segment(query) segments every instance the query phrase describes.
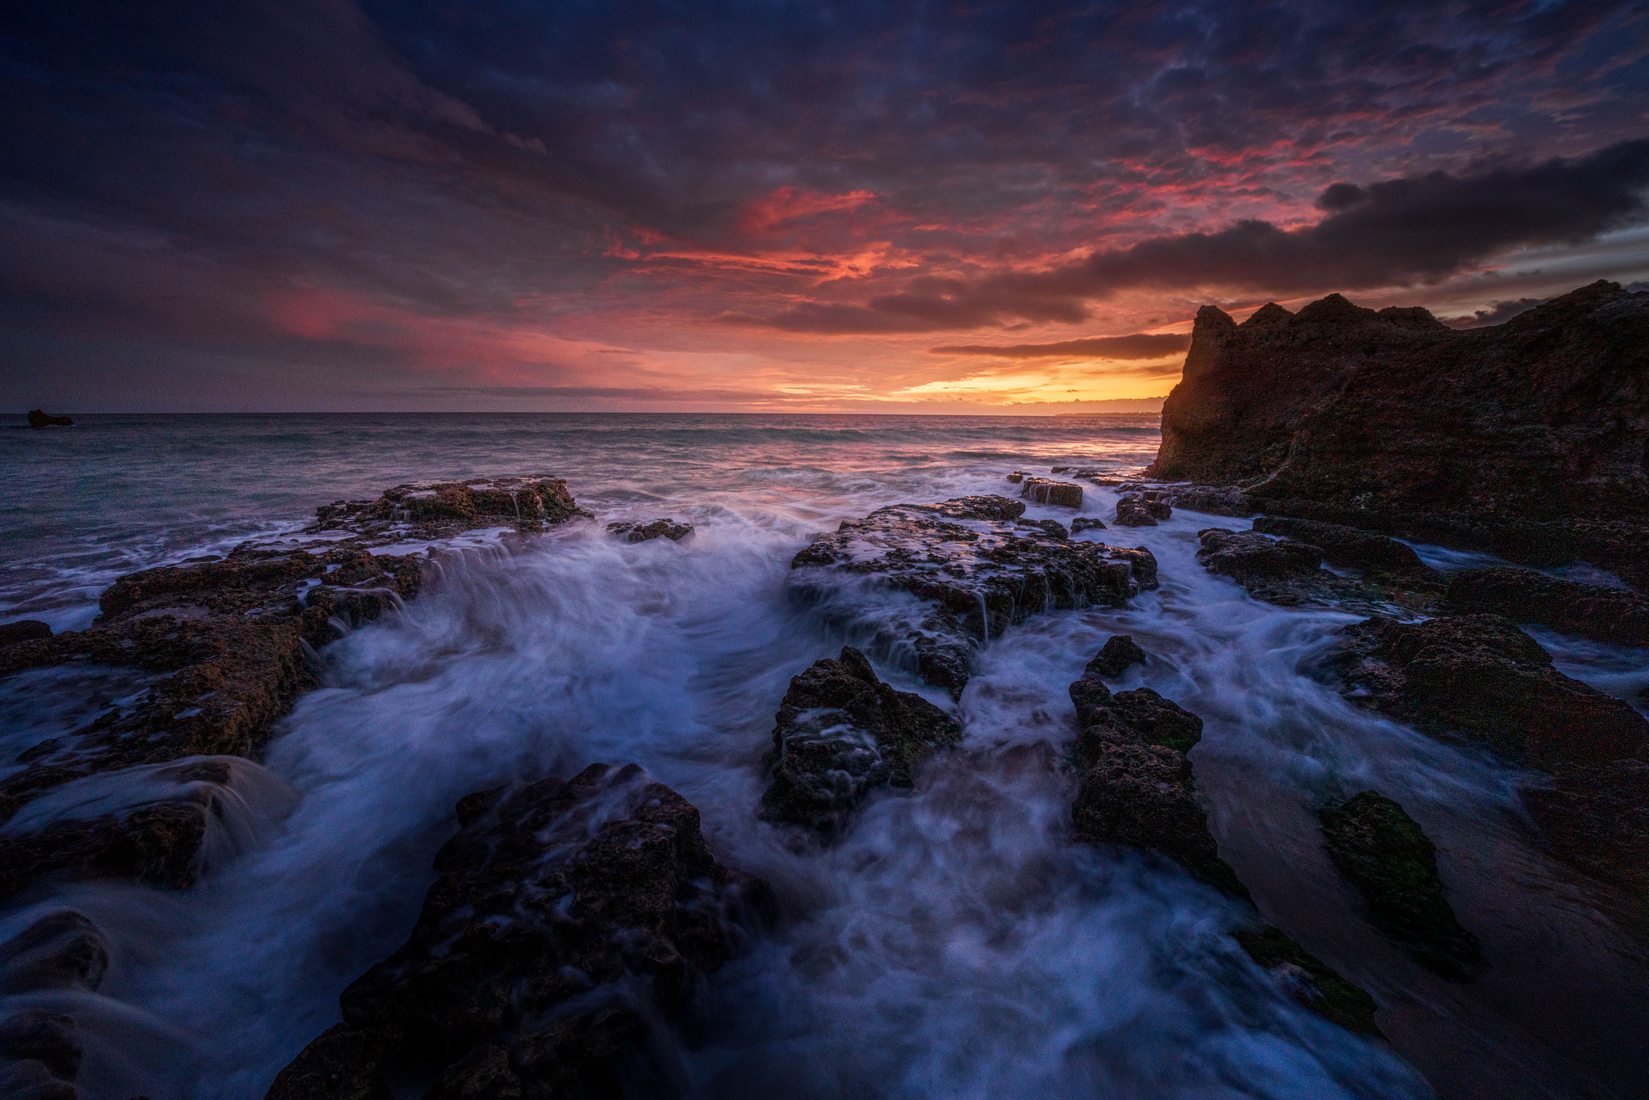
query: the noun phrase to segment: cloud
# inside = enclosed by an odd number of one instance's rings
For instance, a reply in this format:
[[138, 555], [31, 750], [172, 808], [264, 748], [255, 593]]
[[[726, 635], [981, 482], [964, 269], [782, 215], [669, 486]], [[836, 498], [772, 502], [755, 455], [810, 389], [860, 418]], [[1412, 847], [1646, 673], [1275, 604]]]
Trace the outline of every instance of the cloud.
[[1473, 314], [1442, 318], [1445, 324], [1462, 329], [1499, 325], [1551, 299], [1545, 298], [1525, 297], [1516, 299], [1500, 301], [1487, 308], [1476, 310]]
[[1118, 336], [1086, 338], [1047, 343], [1006, 345], [950, 345], [931, 348], [930, 353], [1020, 359], [1066, 357], [1098, 358], [1119, 360], [1158, 359], [1184, 352], [1189, 347], [1190, 337], [1184, 334], [1133, 334]]

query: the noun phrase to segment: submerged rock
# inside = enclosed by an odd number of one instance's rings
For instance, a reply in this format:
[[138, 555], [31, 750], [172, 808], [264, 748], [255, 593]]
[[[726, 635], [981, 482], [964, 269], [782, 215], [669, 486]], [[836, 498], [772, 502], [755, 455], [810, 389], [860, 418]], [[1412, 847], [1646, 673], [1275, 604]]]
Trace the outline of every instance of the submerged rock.
[[1124, 526], [1154, 526], [1172, 516], [1172, 506], [1155, 491], [1146, 490], [1120, 495], [1115, 510], [1115, 523]]
[[1151, 475], [1235, 487], [1270, 511], [1333, 521], [1491, 551], [1539, 565], [1578, 557], [1615, 570], [1640, 587], [1649, 580], [1649, 355], [1649, 295], [1601, 281], [1536, 307], [1500, 326], [1453, 330], [1422, 310], [1362, 310], [1335, 294], [1291, 314], [1279, 308], [1240, 324], [1213, 306], [1198, 312], [1182, 378], [1163, 405], [1162, 442]]
[[1146, 654], [1129, 635], [1118, 635], [1110, 637], [1096, 655], [1086, 665], [1084, 675], [1088, 677], [1117, 677], [1132, 665], [1145, 662]]
[[[1231, 867], [1221, 858], [1199, 795], [1189, 754], [1202, 735], [1201, 719], [1149, 689], [1114, 693], [1090, 670], [1068, 688], [1077, 713], [1078, 736], [1074, 753], [1082, 775], [1071, 813], [1076, 836], [1091, 843], [1122, 844], [1149, 850], [1173, 860], [1197, 878], [1246, 903], [1251, 896]], [[1378, 1034], [1374, 1022], [1375, 1002], [1366, 992], [1348, 982], [1281, 931], [1262, 922], [1256, 913], [1235, 938], [1248, 954], [1301, 1003], [1342, 1026], [1363, 1033]]]
[[[869, 631], [880, 649], [896, 656], [908, 655], [923, 680], [959, 696], [967, 680], [973, 650], [1008, 627], [1038, 613], [1058, 609], [1121, 605], [1141, 590], [1156, 587], [1156, 561], [1148, 551], [1064, 538], [1064, 531], [1021, 520], [1025, 505], [1000, 496], [958, 498], [935, 505], [897, 505], [879, 509], [863, 519], [845, 521], [836, 533], [819, 536], [792, 560], [791, 588], [800, 597], [823, 604], [826, 613], [852, 629]], [[887, 592], [905, 593], [915, 601], [889, 601]]]
[[1649, 723], [1629, 705], [1557, 671], [1543, 648], [1506, 618], [1490, 615], [1467, 615], [1407, 623], [1379, 615], [1346, 628], [1342, 643], [1330, 661], [1353, 693], [1354, 700], [1431, 733], [1458, 736], [1489, 745], [1503, 755], [1547, 767], [1606, 762], [1639, 753], [1649, 741]]
[[[177, 888], [192, 883], [201, 868], [202, 846], [223, 811], [221, 765], [193, 758], [255, 757], [299, 693], [315, 685], [311, 654], [344, 632], [391, 611], [420, 590], [424, 559], [381, 552], [377, 538], [398, 541], [415, 529], [422, 535], [492, 524], [505, 501], [537, 519], [575, 514], [563, 482], [546, 479], [510, 479], [461, 487], [401, 487], [374, 501], [321, 508], [325, 535], [297, 548], [245, 544], [218, 558], [147, 569], [120, 577], [99, 599], [100, 616], [89, 629], [17, 640], [0, 648], [0, 677], [38, 668], [107, 667], [133, 688], [126, 698], [111, 703], [89, 723], [29, 746], [17, 758], [21, 766], [0, 780], [0, 894], [22, 890], [38, 875], [120, 877]], [[102, 794], [87, 807], [54, 813], [24, 811], [87, 776], [140, 771], [145, 780], [125, 799]]]
[[1561, 632], [1621, 645], [1649, 646], [1649, 599], [1635, 591], [1559, 579], [1531, 569], [1504, 567], [1461, 571], [1449, 577], [1445, 601], [1451, 610], [1463, 613], [1485, 612], [1502, 615], [1517, 621], [1537, 623]]
[[1075, 509], [1081, 507], [1083, 496], [1083, 488], [1074, 484], [1041, 477], [1025, 477], [1020, 495], [1036, 503]]
[[1448, 901], [1437, 869], [1436, 848], [1418, 824], [1394, 801], [1372, 790], [1323, 808], [1319, 814], [1330, 858], [1342, 875], [1360, 892], [1376, 925], [1389, 934], [1412, 945], [1419, 959], [1447, 976], [1462, 977], [1481, 961], [1481, 950], [1475, 938], [1461, 926]]
[[57, 426], [69, 426], [73, 425], [73, 420], [67, 416], [46, 414], [43, 410], [36, 409], [28, 411], [27, 418], [29, 426], [36, 429]]
[[680, 523], [668, 518], [662, 518], [647, 522], [620, 522], [608, 524], [606, 529], [610, 533], [629, 543], [637, 543], [662, 537], [674, 541], [680, 541], [693, 533], [694, 529], [691, 524]]
[[402, 1092], [450, 1098], [670, 1095], [682, 1089], [667, 1058], [669, 1019], [689, 999], [696, 979], [730, 959], [743, 938], [742, 922], [766, 904], [763, 884], [723, 867], [705, 845], [696, 808], [637, 768], [594, 765], [568, 781], [548, 779], [518, 789], [471, 795], [457, 807], [462, 829], [436, 856], [436, 877], [407, 943], [348, 987], [341, 997], [343, 1020], [316, 1039], [278, 1076], [268, 1095], [275, 1100], [317, 1097], [373, 1097]]
[[74, 1085], [84, 1055], [71, 1016], [39, 1006], [66, 992], [91, 992], [99, 989], [110, 960], [101, 932], [85, 917], [71, 910], [60, 910], [38, 918], [0, 948], [0, 1006], [22, 1006], [16, 1011], [0, 1013], [0, 1095], [21, 1098], [74, 1098], [82, 1095]]
[[761, 802], [762, 817], [811, 829], [827, 837], [841, 830], [851, 814], [873, 790], [884, 787], [910, 787], [915, 766], [933, 751], [959, 743], [962, 734], [957, 720], [917, 694], [897, 691], [878, 679], [863, 653], [845, 646], [838, 660], [822, 659], [792, 679], [776, 716], [770, 785]]

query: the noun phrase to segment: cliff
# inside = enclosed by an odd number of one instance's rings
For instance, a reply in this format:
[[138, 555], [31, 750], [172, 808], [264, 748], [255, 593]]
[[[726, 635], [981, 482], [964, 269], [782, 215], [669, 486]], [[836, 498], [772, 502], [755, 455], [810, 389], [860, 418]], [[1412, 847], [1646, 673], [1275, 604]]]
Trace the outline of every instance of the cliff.
[[1553, 300], [1499, 326], [1464, 331], [1448, 328], [1424, 309], [1365, 310], [1334, 294], [1292, 313], [1271, 303], [1240, 324], [1216, 307], [1199, 311], [1182, 378], [1164, 404], [1161, 448], [1152, 472], [1159, 478], [1239, 487], [1257, 509], [1344, 522], [1554, 564], [1577, 556], [1617, 570], [1639, 585], [1649, 584], [1644, 539], [1649, 533], [1649, 296], [1601, 281]]

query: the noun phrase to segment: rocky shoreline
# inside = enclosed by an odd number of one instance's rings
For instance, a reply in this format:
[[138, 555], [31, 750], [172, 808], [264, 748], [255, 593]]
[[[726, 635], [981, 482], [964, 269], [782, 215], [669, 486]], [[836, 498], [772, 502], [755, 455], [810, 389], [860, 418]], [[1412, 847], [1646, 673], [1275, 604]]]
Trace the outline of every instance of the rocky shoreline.
[[[795, 554], [781, 584], [786, 597], [846, 641], [797, 671], [777, 699], [752, 822], [793, 850], [829, 852], [879, 800], [908, 797], [942, 770], [965, 766], [969, 711], [960, 704], [984, 647], [1010, 629], [1057, 610], [1132, 610], [1160, 584], [1158, 558], [1126, 535], [1198, 515], [1254, 518], [1248, 529], [1208, 526], [1183, 560], [1264, 604], [1344, 614], [1312, 673], [1361, 709], [1520, 769], [1520, 801], [1539, 845], [1572, 871], [1597, 910], [1649, 943], [1649, 727], [1641, 708], [1562, 673], [1527, 624], [1616, 646], [1649, 646], [1640, 536], [1649, 533], [1641, 467], [1649, 450], [1645, 353], [1649, 298], [1600, 283], [1484, 335], [1448, 331], [1421, 311], [1364, 311], [1334, 297], [1292, 314], [1271, 305], [1239, 326], [1216, 310], [1199, 315], [1184, 381], [1167, 403], [1157, 464], [1127, 480], [1070, 466], [1006, 474], [1019, 493], [887, 505], [817, 535]], [[278, 793], [245, 800], [278, 722], [317, 681], [316, 654], [337, 638], [416, 600], [450, 539], [481, 531], [521, 540], [590, 516], [559, 478], [534, 476], [396, 486], [373, 499], [325, 504], [299, 536], [124, 575], [105, 591], [89, 628], [57, 634], [33, 621], [0, 625], [0, 677], [38, 677], [39, 692], [86, 696], [72, 732], [27, 747], [0, 779], [0, 905], [43, 909], [0, 946], [0, 993], [22, 1008], [0, 1018], [0, 1091], [22, 1097], [75, 1097], [82, 1055], [73, 1014], [37, 1004], [59, 991], [97, 991], [110, 963], [108, 935], [54, 892], [80, 882], [111, 881], [188, 891], [288, 810]], [[760, 941], [796, 900], [711, 850], [693, 804], [631, 763], [588, 760], [570, 776], [534, 775], [462, 798], [411, 935], [342, 993], [340, 1021], [313, 1040], [274, 1081], [270, 1097], [674, 1095], [685, 1087], [673, 1039], [708, 976]], [[1106, 641], [1067, 690], [1075, 718], [1062, 768], [1071, 850], [1127, 849], [1199, 882], [1234, 914], [1226, 931], [1251, 975], [1344, 1030], [1379, 1044], [1390, 991], [1321, 960], [1261, 909], [1216, 836], [1201, 759], [1204, 719], [1150, 686], [1121, 686], [1164, 659], [1120, 634]], [[1359, 783], [1314, 805], [1316, 842], [1361, 916], [1381, 938], [1455, 989], [1481, 980], [1490, 963], [1469, 909], [1457, 909], [1439, 846], [1393, 794]], [[1395, 417], [1422, 385], [1476, 394], [1481, 454], [1442, 444], [1468, 410], [1443, 399], [1397, 444], [1375, 449], [1347, 419]], [[696, 546], [693, 524], [661, 520], [608, 524], [606, 538], [676, 553]], [[1442, 533], [1458, 548], [1491, 548], [1523, 562], [1437, 568], [1401, 538]], [[1027, 504], [1081, 510], [1085, 481], [1117, 497], [1110, 516], [1026, 519]], [[1498, 400], [1514, 357], [1531, 396]], [[1541, 571], [1562, 560], [1617, 573]], [[1609, 395], [1606, 415], [1575, 403]]]

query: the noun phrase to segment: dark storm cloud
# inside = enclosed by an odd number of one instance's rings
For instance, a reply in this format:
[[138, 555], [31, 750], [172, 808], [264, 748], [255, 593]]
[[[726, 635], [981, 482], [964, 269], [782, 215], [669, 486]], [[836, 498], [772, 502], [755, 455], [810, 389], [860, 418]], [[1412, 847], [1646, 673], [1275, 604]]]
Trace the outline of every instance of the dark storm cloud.
[[[689, 326], [720, 318], [729, 341], [754, 324], [789, 333], [899, 334], [1083, 321], [1090, 301], [1116, 287], [1185, 285], [1184, 264], [1264, 293], [1350, 288], [1384, 276], [1424, 282], [1510, 242], [1578, 240], [1625, 217], [1618, 190], [1563, 191], [1605, 145], [1641, 135], [1649, 78], [1645, 8], [1637, 2], [1165, 3], [596, 3], [292, 0], [288, 2], [30, 5], [10, 13], [0, 61], [7, 110], [0, 124], [0, 309], [35, 363], [48, 343], [106, 335], [109, 384], [126, 384], [117, 342], [199, 346], [266, 372], [285, 347], [307, 359], [322, 350], [307, 321], [278, 306], [300, 290], [376, 302], [377, 314], [532, 325]], [[1468, 168], [1473, 161], [1533, 147], [1560, 159], [1544, 192], [1522, 167]], [[356, 355], [383, 322], [355, 321], [344, 347]], [[1301, 231], [1290, 218], [1319, 194], [1321, 225]], [[1519, 236], [1504, 225], [1525, 214], [1553, 226]], [[1084, 243], [1092, 251], [1080, 264], [1047, 264]], [[1448, 219], [1429, 248], [1421, 215]], [[773, 214], [775, 194], [803, 199]], [[1574, 217], [1547, 194], [1579, 201]]]
[[1047, 343], [1006, 345], [953, 345], [930, 348], [931, 353], [1018, 359], [1065, 357], [1088, 357], [1120, 360], [1139, 359], [1158, 359], [1183, 352], [1189, 347], [1190, 337], [1183, 334], [1132, 334], [1128, 335], [1077, 339]]

